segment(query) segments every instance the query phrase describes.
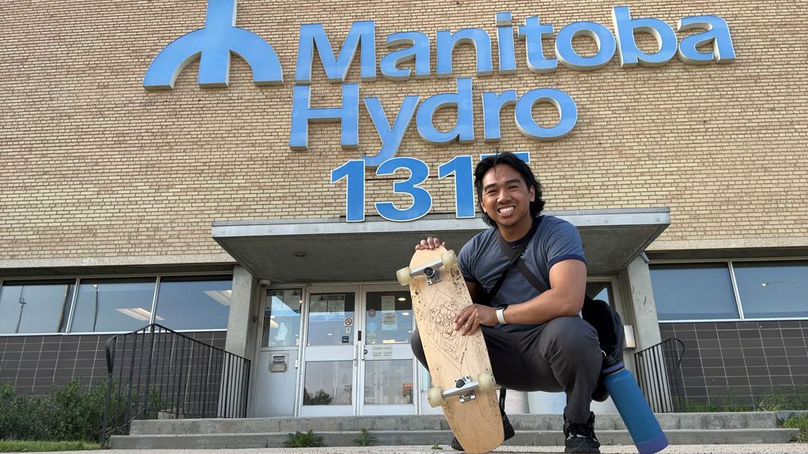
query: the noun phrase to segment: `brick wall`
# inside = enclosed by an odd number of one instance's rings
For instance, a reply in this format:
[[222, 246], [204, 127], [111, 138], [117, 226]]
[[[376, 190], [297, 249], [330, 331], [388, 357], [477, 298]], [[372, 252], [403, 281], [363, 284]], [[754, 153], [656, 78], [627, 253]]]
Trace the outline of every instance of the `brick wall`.
[[[4, 5], [0, 74], [0, 260], [207, 254], [222, 252], [209, 236], [213, 220], [325, 218], [344, 215], [344, 183], [329, 184], [330, 170], [364, 154], [375, 154], [380, 144], [367, 111], [360, 109], [360, 148], [341, 150], [337, 122], [312, 126], [309, 152], [292, 152], [288, 148], [294, 72], [299, 28], [302, 23], [323, 23], [335, 46], [340, 46], [353, 20], [376, 20], [378, 58], [385, 54], [385, 38], [391, 33], [415, 30], [431, 38], [433, 65], [430, 79], [397, 82], [381, 79], [361, 84], [361, 97], [380, 96], [390, 117], [405, 95], [427, 96], [456, 90], [455, 80], [434, 77], [435, 32], [440, 29], [483, 28], [495, 37], [495, 13], [510, 10], [517, 25], [532, 14], [559, 28], [586, 19], [612, 28], [610, 4], [596, 1], [527, 3], [507, 1], [399, 2], [395, 4], [368, 1], [272, 2], [240, 0], [237, 24], [269, 41], [281, 58], [286, 82], [281, 87], [254, 87], [248, 65], [234, 57], [228, 89], [200, 89], [196, 83], [198, 61], [187, 66], [173, 91], [149, 93], [141, 85], [150, 61], [173, 40], [204, 25], [206, 2], [92, 0], [83, 2], [56, 0], [47, 2], [17, 1]], [[639, 0], [630, 3], [634, 17], [657, 17], [673, 26], [681, 16], [715, 14], [729, 22], [738, 59], [731, 65], [687, 66], [675, 59], [664, 67], [621, 69], [617, 56], [607, 67], [589, 73], [560, 68], [553, 73], [535, 74], [526, 69], [524, 40], [516, 40], [517, 74], [475, 78], [475, 143], [438, 147], [426, 144], [410, 126], [399, 154], [425, 160], [433, 170], [457, 154], [479, 154], [494, 149], [531, 151], [551, 210], [671, 207], [672, 224], [653, 247], [674, 248], [693, 240], [714, 241], [716, 246], [732, 244], [783, 246], [808, 244], [808, 86], [805, 82], [808, 24], [805, 1], [767, 1], [668, 2]], [[480, 92], [545, 88], [563, 89], [577, 101], [580, 119], [571, 136], [544, 144], [522, 136], [511, 119], [513, 107], [505, 109], [501, 143], [484, 143]], [[341, 101], [340, 86], [325, 82], [322, 69], [314, 65], [313, 106], [337, 106]], [[435, 197], [433, 212], [453, 213], [452, 184], [433, 175], [427, 185]], [[389, 198], [390, 181], [369, 176], [367, 204]], [[456, 76], [473, 76], [473, 54], [468, 46], [455, 52]], [[349, 82], [359, 82], [358, 64], [349, 70]], [[453, 114], [445, 112], [436, 123], [447, 125]], [[582, 39], [580, 49], [593, 49], [593, 44]]]

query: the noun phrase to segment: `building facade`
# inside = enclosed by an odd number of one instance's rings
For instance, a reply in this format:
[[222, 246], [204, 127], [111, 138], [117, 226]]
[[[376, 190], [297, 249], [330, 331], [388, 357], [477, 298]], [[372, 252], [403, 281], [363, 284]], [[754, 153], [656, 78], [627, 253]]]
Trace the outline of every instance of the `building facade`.
[[[589, 262], [589, 293], [608, 300], [622, 314], [630, 335], [627, 356], [674, 336], [683, 342], [684, 398], [700, 404], [719, 405], [731, 401], [756, 407], [766, 396], [798, 393], [808, 385], [808, 73], [805, 2], [669, 2], [642, 0], [624, 5], [592, 1], [542, 3], [461, 1], [388, 3], [328, 1], [311, 3], [216, 0], [193, 2], [13, 2], [4, 6], [0, 166], [0, 382], [37, 395], [74, 378], [88, 384], [105, 378], [103, 347], [107, 337], [157, 322], [252, 360], [250, 415], [427, 414], [428, 374], [416, 364], [407, 343], [414, 324], [408, 292], [395, 282], [395, 270], [407, 264], [415, 241], [427, 234], [440, 236], [456, 251], [485, 224], [477, 216], [469, 171], [482, 155], [503, 151], [521, 152], [543, 184], [548, 211], [579, 226]], [[531, 395], [528, 412], [556, 411], [557, 398]]]

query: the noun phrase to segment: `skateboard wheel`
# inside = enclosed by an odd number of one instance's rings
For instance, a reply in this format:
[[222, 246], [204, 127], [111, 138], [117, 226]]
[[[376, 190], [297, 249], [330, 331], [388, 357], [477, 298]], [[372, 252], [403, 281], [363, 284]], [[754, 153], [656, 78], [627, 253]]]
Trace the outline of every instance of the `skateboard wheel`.
[[428, 392], [428, 401], [431, 407], [437, 407], [443, 404], [442, 390], [438, 387], [431, 387]]
[[484, 373], [477, 377], [478, 384], [479, 382], [479, 390], [486, 393], [490, 392], [494, 392], [496, 388], [496, 384], [493, 375], [489, 373]]
[[406, 286], [410, 284], [411, 278], [410, 268], [406, 267], [401, 269], [396, 272], [396, 276], [398, 281], [401, 286]]
[[448, 266], [456, 265], [458, 261], [455, 252], [452, 250], [448, 250], [443, 252], [441, 257], [442, 263], [445, 267], [450, 267]]

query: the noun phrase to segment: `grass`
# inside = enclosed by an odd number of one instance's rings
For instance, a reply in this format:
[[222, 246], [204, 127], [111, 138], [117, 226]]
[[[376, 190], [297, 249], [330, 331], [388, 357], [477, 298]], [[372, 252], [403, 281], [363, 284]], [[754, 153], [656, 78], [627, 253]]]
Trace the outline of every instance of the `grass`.
[[799, 442], [808, 443], [808, 415], [801, 416], [795, 417], [789, 419], [784, 422], [783, 426], [789, 428], [798, 428], [800, 431], [797, 441]]
[[0, 440], [0, 452], [34, 452], [59, 451], [97, 450], [102, 448], [101, 445], [84, 441], [24, 441]]

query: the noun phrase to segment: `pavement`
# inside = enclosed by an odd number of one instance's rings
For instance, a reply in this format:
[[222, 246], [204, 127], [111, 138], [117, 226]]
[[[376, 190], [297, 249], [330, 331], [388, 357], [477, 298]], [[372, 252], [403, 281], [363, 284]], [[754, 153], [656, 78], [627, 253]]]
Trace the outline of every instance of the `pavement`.
[[[123, 450], [117, 449], [98, 451], [89, 451], [107, 454], [289, 454], [293, 453], [332, 454], [418, 454], [457, 453], [447, 445], [441, 446], [391, 446], [345, 447], [297, 448], [235, 449], [177, 449]], [[791, 443], [787, 444], [706, 445], [682, 445], [670, 446], [661, 453], [666, 454], [808, 454], [808, 443]], [[563, 448], [542, 446], [536, 447], [503, 446], [492, 452], [503, 454], [530, 453], [563, 453]], [[600, 449], [603, 454], [637, 454], [637, 450], [632, 446], [605, 446]], [[56, 454], [76, 454], [81, 452], [71, 451]]]

